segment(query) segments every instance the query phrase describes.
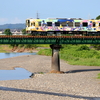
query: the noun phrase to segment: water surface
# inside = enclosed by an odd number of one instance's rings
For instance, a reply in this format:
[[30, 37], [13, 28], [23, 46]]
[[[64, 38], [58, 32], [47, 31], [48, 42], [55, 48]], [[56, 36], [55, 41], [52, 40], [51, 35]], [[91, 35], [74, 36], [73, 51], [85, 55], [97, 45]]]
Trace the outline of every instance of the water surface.
[[2, 59], [14, 57], [25, 55], [36, 55], [36, 53], [0, 53], [0, 59]]
[[[23, 68], [15, 68], [15, 70], [0, 70], [0, 80], [16, 80], [25, 79], [29, 78], [29, 77], [32, 73]], [[0, 53], [0, 59], [2, 59], [14, 57], [25, 55], [36, 55], [36, 53]]]
[[0, 80], [16, 80], [25, 79], [29, 78], [29, 77], [32, 73], [28, 71], [23, 68], [15, 68], [15, 70], [0, 70]]

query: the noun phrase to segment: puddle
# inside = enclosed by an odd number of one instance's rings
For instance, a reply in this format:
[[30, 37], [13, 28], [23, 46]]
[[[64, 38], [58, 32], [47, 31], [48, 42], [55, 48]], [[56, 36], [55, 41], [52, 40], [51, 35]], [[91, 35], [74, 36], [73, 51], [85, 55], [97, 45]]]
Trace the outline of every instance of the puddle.
[[0, 80], [18, 80], [30, 78], [29, 75], [30, 77], [32, 73], [23, 68], [16, 68], [13, 70], [0, 70]]
[[[0, 70], [0, 80], [17, 80], [30, 78], [29, 75], [30, 77], [32, 73], [23, 68], [15, 68], [15, 70]], [[37, 53], [0, 53], [0, 59], [4, 59], [7, 58], [20, 56], [25, 55], [37, 55]]]

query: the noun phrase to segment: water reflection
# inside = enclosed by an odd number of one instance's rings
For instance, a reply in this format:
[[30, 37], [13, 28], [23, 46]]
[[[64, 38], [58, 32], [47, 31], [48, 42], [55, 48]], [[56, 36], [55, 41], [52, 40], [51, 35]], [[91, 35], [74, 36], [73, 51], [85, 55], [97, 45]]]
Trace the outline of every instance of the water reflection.
[[32, 73], [22, 68], [15, 68], [15, 70], [0, 70], [0, 80], [14, 80], [25, 79], [29, 78], [29, 77]]
[[4, 59], [7, 58], [20, 56], [25, 55], [36, 55], [36, 53], [0, 53], [0, 59]]

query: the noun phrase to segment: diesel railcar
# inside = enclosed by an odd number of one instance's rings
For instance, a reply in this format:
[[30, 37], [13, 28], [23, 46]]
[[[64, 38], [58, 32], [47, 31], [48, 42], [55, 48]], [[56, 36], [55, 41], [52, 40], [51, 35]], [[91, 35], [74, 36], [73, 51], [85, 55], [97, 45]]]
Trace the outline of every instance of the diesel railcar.
[[30, 19], [26, 19], [26, 31], [27, 33], [31, 33], [32, 35], [36, 35], [40, 34], [43, 35], [56, 34], [60, 33], [61, 34], [74, 34], [89, 35], [100, 35], [100, 20], [85, 20], [81, 19], [63, 18], [54, 18], [40, 19], [36, 19], [28, 18]]

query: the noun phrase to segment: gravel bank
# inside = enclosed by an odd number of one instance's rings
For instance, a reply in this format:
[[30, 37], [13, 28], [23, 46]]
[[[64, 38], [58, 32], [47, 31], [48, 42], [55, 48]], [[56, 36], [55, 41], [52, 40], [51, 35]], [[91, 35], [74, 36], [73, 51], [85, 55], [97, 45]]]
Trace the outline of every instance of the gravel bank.
[[67, 64], [66, 62], [61, 60], [61, 71], [63, 71], [66, 73], [64, 74], [51, 74], [47, 73], [51, 70], [51, 57], [46, 56], [34, 55], [27, 55], [23, 56], [11, 58], [3, 59], [0, 60], [0, 69], [4, 70], [8, 70], [18, 67], [24, 68], [33, 73], [36, 72], [44, 72], [44, 74], [35, 74], [33, 78], [26, 79], [22, 80], [14, 80], [0, 81], [0, 100], [100, 100], [100, 80], [96, 79], [98, 73], [100, 73], [100, 67], [80, 66], [75, 66]]

